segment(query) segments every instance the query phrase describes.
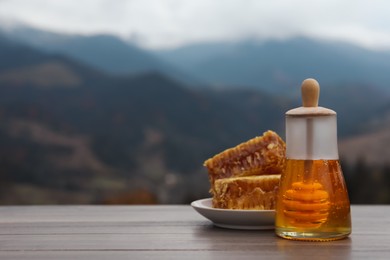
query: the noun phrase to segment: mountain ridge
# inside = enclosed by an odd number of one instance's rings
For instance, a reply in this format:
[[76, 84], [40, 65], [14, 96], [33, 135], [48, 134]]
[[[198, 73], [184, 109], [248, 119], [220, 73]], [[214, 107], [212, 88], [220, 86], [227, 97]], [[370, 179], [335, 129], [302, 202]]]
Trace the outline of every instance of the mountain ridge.
[[[355, 45], [341, 42], [324, 42], [300, 37], [281, 41], [273, 40], [258, 42], [253, 40], [233, 43], [214, 43], [185, 46], [181, 48], [161, 51], [156, 53], [177, 66], [182, 66], [197, 76], [212, 85], [228, 86], [245, 86], [262, 89], [275, 93], [291, 93], [290, 89], [294, 86], [299, 86], [303, 78], [312, 77], [318, 79], [323, 85], [346, 84], [372, 84], [390, 94], [390, 90], [387, 83], [390, 79], [388, 72], [390, 68], [390, 52], [368, 50]], [[209, 50], [216, 50], [214, 54]]]
[[126, 42], [119, 38], [109, 34], [101, 34], [88, 36], [56, 33], [41, 30], [26, 26], [19, 26], [12, 29], [5, 30], [0, 28], [0, 34], [9, 39], [16, 42], [33, 47], [47, 53], [65, 55], [96, 69], [114, 75], [136, 75], [136, 74], [156, 71], [165, 74], [182, 83], [189, 84], [197, 84], [200, 82], [190, 75], [176, 67], [161, 59], [152, 53], [142, 49], [133, 44]]

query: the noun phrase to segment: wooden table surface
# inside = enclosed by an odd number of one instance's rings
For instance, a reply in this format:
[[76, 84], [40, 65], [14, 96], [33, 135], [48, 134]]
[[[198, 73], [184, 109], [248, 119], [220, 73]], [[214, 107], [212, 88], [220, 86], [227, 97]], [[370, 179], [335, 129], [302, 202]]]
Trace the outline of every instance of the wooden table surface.
[[284, 240], [275, 236], [273, 231], [250, 231], [232, 230], [215, 227], [189, 206], [10, 206], [0, 207], [0, 259], [192, 259], [328, 259], [390, 259], [390, 206], [352, 206], [353, 231], [349, 239], [330, 242], [305, 242]]

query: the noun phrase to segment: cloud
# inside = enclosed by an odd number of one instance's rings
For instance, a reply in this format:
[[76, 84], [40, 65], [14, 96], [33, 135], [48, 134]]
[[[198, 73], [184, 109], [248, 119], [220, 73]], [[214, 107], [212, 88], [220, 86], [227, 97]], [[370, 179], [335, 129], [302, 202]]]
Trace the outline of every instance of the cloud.
[[130, 38], [149, 48], [163, 48], [197, 42], [210, 41], [238, 40], [248, 38], [268, 39], [273, 38], [285, 38], [299, 35], [332, 40], [345, 40], [373, 48], [390, 48], [390, 42], [389, 14], [390, 2], [383, 0], [364, 1], [360, 0], [346, 0], [342, 1], [330, 0], [319, 0], [315, 1], [305, 0], [275, 0], [271, 1], [239, 0], [118, 0], [58, 0], [54, 1], [46, 0], [18, 0], [6, 1], [2, 0], [0, 4], [0, 17], [21, 21], [30, 25], [49, 30], [77, 33], [91, 34], [96, 33], [113, 33], [125, 38]]

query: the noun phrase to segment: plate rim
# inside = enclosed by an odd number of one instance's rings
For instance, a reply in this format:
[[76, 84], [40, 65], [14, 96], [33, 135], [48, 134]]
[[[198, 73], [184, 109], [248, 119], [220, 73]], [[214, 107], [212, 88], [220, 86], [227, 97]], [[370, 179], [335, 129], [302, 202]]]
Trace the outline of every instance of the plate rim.
[[216, 226], [222, 228], [230, 229], [243, 230], [271, 230], [275, 229], [275, 226], [273, 225], [239, 225], [227, 224], [223, 224], [215, 222], [211, 222]]
[[[191, 203], [192, 208], [198, 213], [204, 217], [209, 220], [216, 226], [222, 228], [244, 230], [270, 230], [275, 228], [274, 224], [276, 211], [274, 210], [244, 210], [224, 209], [214, 208], [210, 205], [212, 198], [207, 198], [203, 199], [197, 200]], [[259, 218], [258, 221], [253, 219], [256, 219]], [[209, 205], [204, 205], [207, 203]], [[249, 221], [246, 223], [244, 222]]]
[[203, 205], [200, 203], [206, 201], [210, 201], [213, 199], [211, 198], [203, 198], [205, 199], [201, 199], [193, 201], [190, 205], [194, 208], [198, 208], [216, 211], [225, 212], [247, 213], [253, 212], [256, 213], [271, 213], [276, 211], [274, 210], [250, 210], [232, 209], [225, 209], [209, 207]]

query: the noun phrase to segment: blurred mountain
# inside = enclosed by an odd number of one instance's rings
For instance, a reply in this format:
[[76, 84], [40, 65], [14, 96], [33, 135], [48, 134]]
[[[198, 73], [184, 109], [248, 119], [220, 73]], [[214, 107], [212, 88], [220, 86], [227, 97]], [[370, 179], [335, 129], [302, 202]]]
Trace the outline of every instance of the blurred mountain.
[[56, 54], [52, 55], [48, 55], [28, 46], [19, 44], [0, 35], [0, 55], [1, 59], [0, 64], [0, 69], [1, 73], [0, 77], [0, 81], [12, 85], [20, 85], [24, 83], [28, 83], [42, 87], [52, 87], [57, 85], [66, 86], [74, 86], [82, 84], [83, 81], [88, 80], [95, 80], [101, 77], [102, 73], [96, 70], [83, 65], [65, 56]]
[[390, 94], [390, 88], [388, 84], [390, 80], [390, 51], [373, 51], [350, 44], [339, 42], [317, 41], [305, 38], [294, 38], [285, 40], [271, 40], [262, 42], [256, 41], [248, 41], [232, 43], [210, 43], [191, 45], [174, 49], [158, 51], [157, 54], [162, 58], [204, 80], [211, 85], [224, 87], [239, 86], [247, 86], [272, 92], [291, 94], [293, 89], [300, 85], [303, 79], [310, 77], [316, 78], [323, 85], [353, 84], [375, 86], [382, 89]]
[[[63, 54], [48, 52], [0, 36], [0, 149], [0, 204], [68, 203], [185, 203], [197, 198], [208, 196], [208, 177], [202, 165], [204, 160], [219, 152], [271, 129], [284, 136], [284, 114], [288, 109], [299, 106], [299, 87], [290, 91], [295, 93], [288, 97], [255, 89], [241, 88], [189, 88], [161, 73], [153, 72], [130, 75], [115, 75], [90, 67]], [[382, 164], [388, 163], [388, 156], [383, 147], [388, 147], [387, 129], [390, 112], [389, 92], [370, 84], [334, 84], [322, 83], [320, 105], [335, 109], [338, 113], [339, 134], [341, 139], [340, 155], [351, 155], [352, 159], [361, 156], [360, 150], [369, 146], [376, 159], [373, 163]]]
[[33, 47], [48, 53], [66, 55], [83, 63], [105, 72], [116, 75], [136, 75], [140, 73], [157, 72], [168, 76], [184, 85], [199, 86], [207, 85], [221, 87], [248, 87], [268, 92], [291, 96], [304, 78], [312, 77], [317, 79], [323, 86], [363, 85], [380, 89], [386, 93], [390, 94], [390, 88], [387, 84], [390, 80], [390, 52], [365, 49], [348, 43], [320, 41], [306, 38], [295, 38], [283, 40], [273, 40], [263, 41], [251, 40], [236, 42], [203, 43], [185, 46], [174, 49], [151, 51], [142, 49], [117, 37], [110, 35], [95, 35], [91, 36], [71, 35], [49, 32], [25, 26], [17, 26], [11, 29], [0, 29], [0, 33], [10, 39]]
[[[390, 143], [390, 102], [378, 107], [372, 114], [370, 118], [361, 118], [364, 123], [360, 133], [352, 136], [348, 136], [340, 142], [340, 154], [342, 154], [344, 159], [351, 164], [363, 161], [369, 165], [378, 165], [385, 164], [390, 167], [390, 151], [388, 147]], [[359, 112], [355, 116], [360, 117]]]
[[[384, 90], [371, 85], [361, 84], [347, 84], [321, 85], [319, 105], [333, 109], [337, 112], [338, 122], [338, 133], [339, 137], [343, 138], [368, 132], [385, 127], [385, 115], [386, 108], [390, 103], [390, 94]], [[377, 126], [370, 123], [374, 119], [378, 121]]]
[[360, 161], [358, 160], [363, 160], [369, 165], [374, 165], [389, 164], [390, 152], [388, 148], [388, 144], [390, 144], [390, 127], [386, 127], [388, 128], [383, 128], [367, 133], [362, 134], [348, 138], [340, 142], [340, 152], [343, 156], [343, 159], [352, 164]]
[[[207, 196], [208, 180], [202, 165], [203, 161], [215, 153], [260, 134], [267, 129], [281, 130], [283, 124], [275, 118], [281, 118], [287, 103], [260, 92], [252, 93], [213, 93], [191, 90], [158, 73], [149, 73], [136, 76], [113, 76], [100, 73], [63, 56], [47, 54], [2, 38], [0, 42], [0, 136], [2, 143], [0, 149], [1, 185], [0, 200], [4, 203], [98, 203], [127, 200], [132, 201], [138, 193], [128, 193], [139, 189], [149, 191], [153, 196], [144, 195], [150, 201], [181, 203], [190, 197], [203, 192]], [[234, 100], [235, 95], [242, 96], [242, 101]], [[39, 197], [24, 196], [30, 192]], [[251, 104], [257, 108], [249, 113]], [[270, 109], [274, 110], [272, 114], [264, 112]]]
[[161, 59], [154, 54], [122, 40], [120, 38], [110, 35], [95, 35], [91, 36], [71, 35], [49, 32], [25, 26], [18, 26], [11, 29], [0, 29], [0, 33], [11, 40], [28, 45], [50, 54], [59, 54], [66, 55], [85, 64], [106, 72], [117, 75], [135, 75], [140, 73], [155, 72], [164, 74], [184, 84], [197, 84], [200, 82], [189, 74]]

